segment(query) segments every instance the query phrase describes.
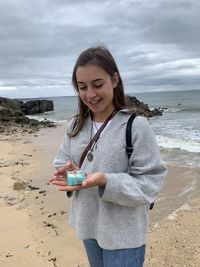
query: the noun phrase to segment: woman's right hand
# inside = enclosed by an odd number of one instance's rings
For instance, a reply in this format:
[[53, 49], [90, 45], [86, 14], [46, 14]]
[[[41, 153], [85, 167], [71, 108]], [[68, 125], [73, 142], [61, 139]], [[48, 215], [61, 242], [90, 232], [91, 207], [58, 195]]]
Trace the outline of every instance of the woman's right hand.
[[66, 176], [68, 171], [75, 171], [79, 170], [79, 167], [76, 165], [70, 160], [68, 160], [65, 166], [61, 167], [54, 172], [54, 176], [49, 181], [51, 184], [59, 186], [59, 188], [58, 189], [62, 191], [72, 191], [80, 189], [81, 186], [68, 186]]

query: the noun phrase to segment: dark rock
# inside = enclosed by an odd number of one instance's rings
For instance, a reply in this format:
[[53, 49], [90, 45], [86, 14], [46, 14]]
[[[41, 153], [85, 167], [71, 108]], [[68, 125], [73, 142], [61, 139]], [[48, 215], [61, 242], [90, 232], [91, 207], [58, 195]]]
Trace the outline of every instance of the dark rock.
[[152, 110], [149, 109], [148, 105], [140, 101], [134, 96], [128, 96], [127, 94], [126, 98], [126, 102], [127, 106], [131, 108], [135, 108], [136, 109], [138, 114], [143, 115], [148, 117], [159, 116], [163, 114], [164, 109], [160, 108], [156, 108]]
[[39, 121], [35, 119], [29, 119], [29, 125], [35, 127], [33, 126], [38, 126], [39, 125]]
[[6, 256], [6, 258], [14, 256], [13, 255], [8, 253]]
[[3, 121], [11, 120], [15, 117], [19, 117], [25, 115], [19, 110], [17, 110], [2, 106], [0, 106], [0, 120], [5, 120]]
[[43, 190], [39, 191], [39, 195], [40, 194], [46, 193], [46, 190]]
[[41, 127], [55, 127], [54, 123], [47, 120], [40, 122], [38, 120], [34, 119], [30, 119], [24, 115], [31, 115], [44, 112], [53, 110], [54, 106], [53, 101], [49, 100], [33, 100], [25, 102], [11, 99], [2, 97], [0, 97], [0, 123], [1, 121], [0, 132], [4, 132], [8, 134], [11, 134], [15, 132], [25, 132], [32, 133], [37, 130]]
[[18, 124], [23, 124], [21, 125], [25, 124], [29, 124], [30, 120], [28, 117], [22, 116], [17, 116], [19, 117], [15, 117], [15, 122]]
[[9, 110], [12, 110], [19, 111], [21, 115], [22, 114], [28, 115], [32, 115], [45, 112], [54, 110], [54, 104], [52, 100], [32, 100], [25, 102], [8, 98], [0, 97], [0, 106], [1, 106]]
[[44, 113], [45, 112], [54, 110], [54, 105], [52, 100], [31, 100], [21, 104], [21, 108], [22, 112], [26, 115], [32, 115], [40, 113]]
[[2, 97], [0, 97], [0, 106], [10, 109], [17, 110], [21, 110], [21, 101], [16, 100], [8, 98]]
[[31, 190], [39, 190], [39, 187], [31, 186], [33, 185], [28, 185], [27, 187]]
[[164, 110], [160, 108], [154, 108], [156, 109], [152, 110], [151, 111], [152, 116], [161, 116]]
[[54, 122], [48, 121], [49, 120], [44, 120], [40, 122], [40, 126], [41, 125], [45, 127], [55, 127], [55, 126]]

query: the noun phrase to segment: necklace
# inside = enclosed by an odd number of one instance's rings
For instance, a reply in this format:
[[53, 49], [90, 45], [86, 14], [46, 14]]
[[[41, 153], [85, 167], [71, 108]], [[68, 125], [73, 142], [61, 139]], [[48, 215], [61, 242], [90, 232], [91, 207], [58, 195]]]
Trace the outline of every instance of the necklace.
[[95, 135], [103, 124], [104, 123], [98, 123], [94, 121], [93, 122], [93, 128], [92, 126], [93, 130], [93, 135]]
[[[87, 158], [90, 163], [92, 161], [94, 156], [93, 155], [94, 147], [96, 150], [97, 146], [96, 145], [98, 138], [92, 145], [87, 155]], [[97, 133], [98, 132], [100, 128], [98, 128], [95, 122], [96, 121], [91, 120], [91, 127], [90, 138], [91, 141], [92, 137], [94, 131], [94, 137], [96, 132]]]
[[115, 109], [104, 122], [98, 130], [98, 128], [96, 124], [95, 123], [94, 121], [94, 125], [97, 131], [93, 138], [92, 139], [93, 126], [93, 122], [91, 119], [91, 129], [90, 138], [90, 142], [88, 146], [89, 150], [87, 154], [87, 160], [90, 162], [92, 162], [94, 157], [93, 150], [94, 152], [94, 148], [99, 138], [101, 133], [107, 124], [111, 119], [117, 112]]
[[[87, 158], [90, 163], [93, 159], [93, 144], [91, 148], [90, 146], [90, 150], [88, 151]], [[93, 128], [93, 122], [91, 118], [91, 126], [90, 137], [90, 141], [91, 143]], [[94, 143], [95, 145], [95, 142]]]

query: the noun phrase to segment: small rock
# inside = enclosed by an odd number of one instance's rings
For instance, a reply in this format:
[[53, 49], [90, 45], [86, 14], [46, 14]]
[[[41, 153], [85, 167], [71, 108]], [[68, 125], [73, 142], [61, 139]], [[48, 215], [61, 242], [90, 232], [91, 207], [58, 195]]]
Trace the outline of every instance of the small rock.
[[0, 198], [1, 198], [5, 199], [7, 196], [8, 195], [4, 192], [0, 192]]
[[23, 201], [25, 198], [25, 196], [23, 195], [16, 194], [14, 195], [8, 195], [3, 199], [5, 200], [7, 204], [12, 205], [14, 205], [18, 203]]
[[28, 185], [28, 188], [32, 190], [39, 190], [39, 187], [31, 186], [33, 185]]
[[43, 194], [46, 193], [46, 190], [43, 190], [39, 191], [39, 194]]
[[17, 197], [9, 197], [9, 196], [5, 198], [6, 203], [10, 205], [14, 205], [18, 203], [18, 201]]
[[12, 257], [13, 255], [8, 253], [6, 256], [7, 257]]
[[13, 185], [13, 190], [20, 191], [21, 190], [25, 190], [26, 186], [24, 182], [15, 182]]
[[32, 154], [24, 154], [24, 156], [32, 157]]

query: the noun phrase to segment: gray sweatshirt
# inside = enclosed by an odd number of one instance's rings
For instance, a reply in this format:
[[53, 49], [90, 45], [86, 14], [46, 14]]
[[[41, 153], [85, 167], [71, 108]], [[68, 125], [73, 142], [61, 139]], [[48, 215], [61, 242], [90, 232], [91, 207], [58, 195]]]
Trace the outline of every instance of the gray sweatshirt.
[[[85, 158], [81, 169], [87, 173], [91, 173], [99, 171], [105, 173], [107, 177], [107, 182], [105, 188], [93, 187], [76, 191], [73, 195], [69, 218], [69, 224], [76, 228], [77, 234], [81, 239], [96, 239], [99, 245], [105, 249], [114, 249], [133, 248], [138, 247], [146, 243], [146, 237], [148, 222], [149, 204], [154, 202], [162, 186], [166, 170], [161, 158], [155, 137], [147, 119], [140, 116], [136, 117], [132, 125], [132, 136], [133, 152], [129, 160], [126, 153], [126, 141], [125, 137], [127, 121], [131, 114], [126, 110], [121, 110], [113, 118], [109, 126], [107, 127], [98, 140], [96, 148], [93, 153], [94, 157], [92, 163]], [[64, 165], [68, 159], [78, 165], [83, 151], [90, 141], [91, 125], [92, 123], [90, 117], [88, 117], [81, 132], [76, 136], [70, 139], [67, 134], [72, 125], [72, 119], [68, 124], [66, 133], [54, 161], [55, 165]]]

